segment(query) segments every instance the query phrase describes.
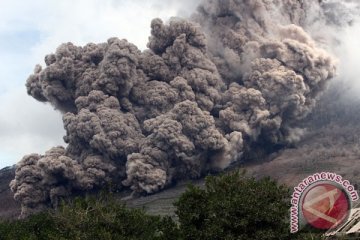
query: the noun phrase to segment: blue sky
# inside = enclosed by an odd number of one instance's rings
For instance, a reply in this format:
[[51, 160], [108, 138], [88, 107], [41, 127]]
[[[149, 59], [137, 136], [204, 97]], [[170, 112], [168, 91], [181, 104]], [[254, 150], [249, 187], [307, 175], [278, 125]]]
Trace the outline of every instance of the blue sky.
[[30, 1], [20, 0], [0, 0], [0, 168], [15, 164], [26, 154], [37, 152], [41, 154], [54, 145], [64, 145], [62, 138], [65, 133], [62, 126], [61, 115], [49, 105], [37, 102], [27, 95], [25, 85], [26, 79], [32, 72], [36, 64], [43, 64], [44, 55], [55, 51], [56, 47], [62, 43], [70, 41], [78, 45], [84, 45], [89, 42], [104, 42], [109, 38], [115, 36], [127, 39], [135, 44], [141, 49], [145, 49], [150, 30], [150, 20], [156, 17], [166, 20], [173, 16], [186, 16], [193, 11], [198, 1], [187, 0], [183, 1], [170, 0], [166, 1], [160, 0], [70, 0], [34, 0]]

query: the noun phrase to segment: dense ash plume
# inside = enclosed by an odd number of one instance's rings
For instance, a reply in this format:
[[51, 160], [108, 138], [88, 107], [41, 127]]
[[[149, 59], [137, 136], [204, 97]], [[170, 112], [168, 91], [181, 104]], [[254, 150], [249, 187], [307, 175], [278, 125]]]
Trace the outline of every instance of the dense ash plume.
[[[191, 21], [174, 19], [165, 25], [159, 18], [151, 21], [151, 34], [147, 50], [143, 51], [125, 40], [111, 38], [106, 43], [96, 44], [90, 43], [83, 47], [67, 43], [60, 46], [55, 53], [45, 56], [46, 67], [36, 66], [34, 73], [28, 78], [26, 85], [28, 93], [40, 102], [48, 102], [63, 113], [66, 148], [56, 147], [42, 155], [34, 154], [26, 156], [18, 163], [15, 178], [10, 184], [16, 200], [22, 202], [22, 214], [26, 215], [41, 208], [50, 203], [56, 205], [59, 198], [68, 196], [77, 191], [97, 189], [114, 182], [118, 188], [129, 187], [137, 193], [153, 193], [179, 180], [198, 177], [209, 171], [219, 171], [238, 161], [243, 161], [242, 157], [254, 144], [283, 145], [299, 140], [303, 131], [297, 125], [299, 121], [308, 115], [326, 84], [335, 75], [335, 62], [304, 30], [308, 20], [306, 13], [310, 7], [299, 1], [281, 1], [216, 0], [203, 3]], [[320, 9], [318, 3], [311, 3]]]

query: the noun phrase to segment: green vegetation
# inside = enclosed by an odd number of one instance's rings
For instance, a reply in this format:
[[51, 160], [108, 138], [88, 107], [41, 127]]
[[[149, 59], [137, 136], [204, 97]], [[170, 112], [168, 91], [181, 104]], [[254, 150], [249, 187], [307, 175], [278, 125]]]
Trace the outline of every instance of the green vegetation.
[[269, 178], [265, 178], [258, 180], [246, 177], [244, 173], [235, 172], [230, 174], [224, 175], [217, 177], [207, 177], [204, 190], [198, 187], [190, 186], [187, 191], [183, 194], [175, 204], [177, 208], [176, 214], [178, 215], [182, 233], [185, 239], [229, 239], [246, 240], [250, 239], [254, 240], [281, 239], [319, 239], [319, 235], [313, 235], [310, 233], [301, 233], [294, 235], [289, 233], [289, 214], [290, 202], [289, 198], [290, 194], [289, 189], [283, 185], [279, 185], [273, 180]]
[[102, 196], [94, 197], [76, 198], [70, 202], [64, 203], [55, 211], [44, 212], [31, 216], [24, 220], [19, 220], [11, 222], [3, 222], [0, 226], [0, 240], [7, 239], [11, 240], [20, 239], [40, 239], [49, 240], [62, 239], [66, 240], [71, 239], [105, 239], [168, 239], [163, 236], [177, 236], [177, 225], [169, 218], [163, 218], [156, 216], [147, 215], [143, 210], [137, 209], [128, 209], [122, 204], [118, 203], [109, 195], [100, 194]]
[[305, 234], [291, 235], [289, 231], [289, 191], [285, 186], [280, 186], [274, 181], [268, 178], [259, 180], [245, 177], [243, 173], [236, 172], [230, 174], [226, 174], [216, 177], [207, 177], [205, 188], [201, 188], [190, 185], [187, 190], [176, 202], [178, 222], [168, 217], [164, 217], [148, 215], [142, 209], [130, 209], [115, 200], [112, 194], [101, 194], [95, 197], [76, 198], [70, 201], [62, 203], [57, 210], [49, 211], [33, 215], [23, 220], [0, 223], [0, 240], [8, 240], [25, 239], [29, 240], [42, 239], [46, 240], [57, 239], [152, 239], [240, 239], [319, 239], [318, 235]]
[[221, 177], [208, 177], [206, 180], [206, 185], [205, 189], [190, 187], [180, 198], [176, 205], [180, 223], [187, 239], [251, 239], [255, 240], [259, 239], [263, 240], [268, 239], [285, 239], [289, 232], [288, 213], [290, 207], [288, 199], [289, 193], [288, 189], [283, 186], [279, 186], [267, 177], [258, 181], [252, 178], [247, 178], [238, 173], [229, 175], [225, 175]]

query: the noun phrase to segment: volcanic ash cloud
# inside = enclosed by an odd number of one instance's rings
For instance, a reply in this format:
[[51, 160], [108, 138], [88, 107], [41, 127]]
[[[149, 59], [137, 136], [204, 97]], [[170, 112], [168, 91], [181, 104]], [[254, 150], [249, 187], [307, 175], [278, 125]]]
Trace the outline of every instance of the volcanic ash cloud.
[[38, 65], [26, 84], [28, 94], [42, 102], [48, 102], [63, 114], [66, 148], [54, 147], [43, 155], [33, 154], [25, 156], [17, 165], [16, 176], [10, 185], [16, 200], [21, 201], [23, 216], [58, 202], [62, 198], [80, 191], [95, 190], [109, 184], [120, 190], [126, 186], [139, 193], [154, 193], [179, 180], [197, 178], [209, 171], [219, 171], [242, 159], [243, 154], [251, 149], [254, 144], [285, 145], [300, 139], [302, 130], [296, 124], [311, 111], [320, 92], [335, 73], [335, 62], [304, 30], [308, 7], [298, 1], [240, 1], [215, 1], [203, 2], [191, 20], [172, 19], [165, 25], [159, 18], [151, 21], [151, 33], [147, 50], [141, 52], [135, 45], [115, 37], [101, 44], [90, 43], [82, 47], [67, 43], [58, 47], [55, 53], [45, 56], [45, 68]]

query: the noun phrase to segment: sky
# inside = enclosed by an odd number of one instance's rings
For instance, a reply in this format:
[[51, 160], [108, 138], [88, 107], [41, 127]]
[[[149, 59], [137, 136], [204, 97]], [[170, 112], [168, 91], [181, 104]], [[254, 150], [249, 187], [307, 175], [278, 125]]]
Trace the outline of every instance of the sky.
[[60, 113], [56, 111], [48, 104], [38, 102], [26, 94], [25, 82], [27, 78], [33, 71], [36, 64], [45, 65], [44, 58], [46, 54], [53, 53], [60, 44], [66, 42], [72, 42], [77, 45], [84, 45], [89, 42], [99, 43], [104, 42], [111, 37], [125, 38], [136, 45], [141, 49], [145, 49], [150, 31], [150, 23], [152, 18], [159, 17], [165, 21], [174, 16], [187, 17], [195, 8], [199, 1], [189, 0], [178, 1], [174, 0], [72, 0], [34, 0], [30, 1], [20, 0], [0, 0], [0, 169], [17, 163], [25, 154], [36, 153], [42, 154], [53, 146], [61, 145], [66, 146], [63, 141], [64, 131]]
[[[56, 111], [48, 104], [40, 103], [27, 95], [25, 85], [26, 79], [33, 71], [36, 64], [44, 65], [44, 58], [46, 54], [53, 53], [61, 43], [70, 42], [81, 46], [91, 42], [97, 43], [104, 42], [111, 37], [125, 38], [136, 45], [141, 49], [145, 49], [150, 31], [150, 21], [157, 16], [165, 21], [173, 16], [188, 17], [198, 4], [200, 0], [78, 0], [30, 0], [0, 0], [0, 169], [17, 163], [24, 155], [32, 153], [42, 153], [54, 146], [61, 145], [66, 146], [63, 141], [64, 131], [60, 113]], [[359, 21], [355, 25], [335, 34], [342, 44], [333, 51], [340, 61], [338, 78], [351, 82], [354, 95], [360, 96], [360, 69], [359, 65], [360, 61], [360, 26]]]

